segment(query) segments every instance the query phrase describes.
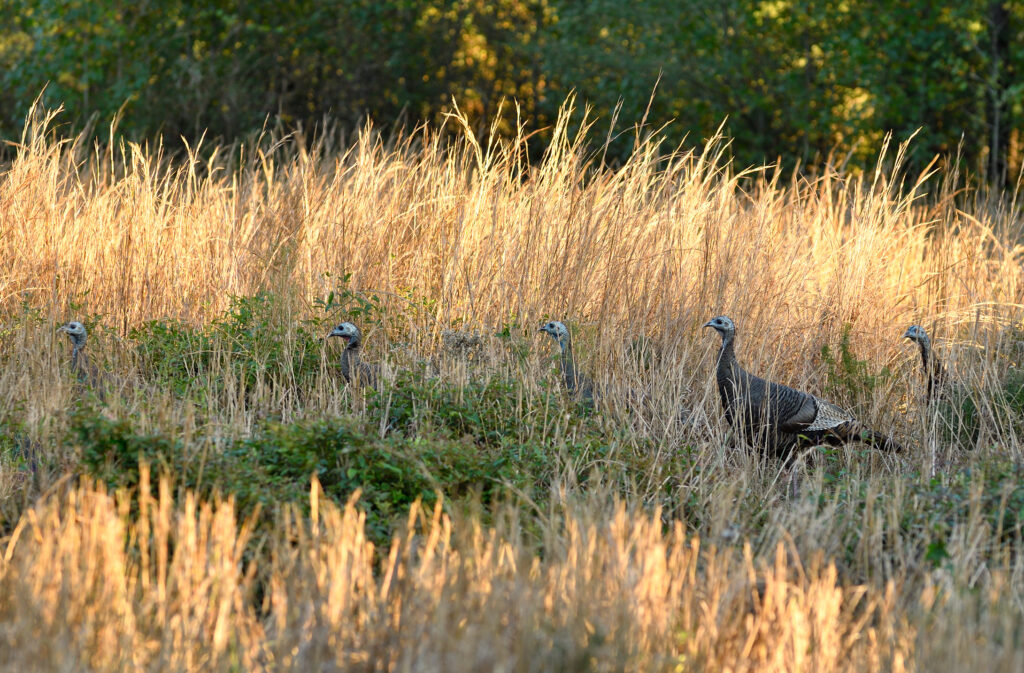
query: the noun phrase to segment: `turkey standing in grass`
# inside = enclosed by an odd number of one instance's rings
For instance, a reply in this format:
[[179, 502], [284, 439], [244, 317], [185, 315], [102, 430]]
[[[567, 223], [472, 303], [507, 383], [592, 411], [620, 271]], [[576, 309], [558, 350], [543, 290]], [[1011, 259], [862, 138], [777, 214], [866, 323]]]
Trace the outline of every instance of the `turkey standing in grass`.
[[918, 344], [927, 381], [925, 408], [929, 410], [943, 444], [954, 444], [966, 448], [975, 446], [979, 436], [981, 421], [978, 402], [969, 388], [960, 382], [950, 378], [946, 369], [932, 349], [930, 339], [924, 328], [918, 325], [911, 325], [902, 336]]
[[889, 437], [865, 427], [848, 412], [837, 406], [814, 396], [755, 376], [745, 371], [736, 359], [734, 351], [735, 325], [728, 317], [720, 316], [705, 323], [704, 327], [710, 327], [718, 331], [722, 338], [716, 374], [719, 391], [725, 415], [731, 426], [740, 428], [748, 441], [758, 446], [765, 446], [776, 456], [785, 456], [795, 447], [801, 444], [840, 444], [852, 441], [862, 441], [870, 445], [900, 452], [903, 448]]
[[362, 333], [356, 325], [350, 322], [343, 322], [333, 329], [327, 336], [332, 337], [339, 337], [345, 340], [346, 345], [341, 357], [341, 372], [347, 384], [355, 381], [357, 386], [365, 385], [376, 388], [380, 372], [380, 366], [364, 362], [360, 359], [360, 354], [362, 339]]
[[538, 331], [548, 333], [558, 344], [561, 351], [560, 366], [565, 386], [571, 396], [580, 398], [588, 402], [593, 402], [594, 398], [593, 384], [590, 379], [576, 370], [570, 335], [568, 329], [561, 321], [550, 321], [541, 327]]
[[924, 328], [918, 325], [911, 325], [904, 334], [903, 338], [908, 339], [916, 343], [920, 350], [923, 366], [927, 380], [927, 392], [926, 403], [931, 404], [948, 378], [945, 368], [941, 362], [935, 355], [931, 348], [930, 339]]
[[87, 336], [87, 330], [81, 322], [73, 321], [62, 326], [57, 330], [67, 334], [73, 345], [71, 363], [71, 370], [79, 380], [90, 385], [95, 385], [98, 380], [98, 373], [94, 366], [90, 363], [84, 349]]

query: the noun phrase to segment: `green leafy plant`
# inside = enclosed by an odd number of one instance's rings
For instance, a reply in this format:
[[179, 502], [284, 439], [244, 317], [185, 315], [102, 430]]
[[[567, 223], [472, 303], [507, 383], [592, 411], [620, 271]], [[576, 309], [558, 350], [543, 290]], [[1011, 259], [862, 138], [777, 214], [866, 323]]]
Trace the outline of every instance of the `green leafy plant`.
[[317, 321], [303, 321], [294, 327], [273, 295], [263, 293], [247, 297], [231, 297], [228, 310], [202, 329], [176, 321], [151, 321], [131, 331], [129, 337], [133, 341], [143, 369], [162, 386], [181, 396], [192, 395], [201, 396], [204, 388], [217, 389], [222, 383], [223, 375], [213, 377], [216, 367], [226, 366], [249, 389], [259, 380], [295, 382], [300, 385], [308, 385], [319, 371], [323, 338]]
[[845, 323], [842, 329], [838, 352], [827, 344], [822, 347], [820, 353], [822, 361], [826, 367], [829, 393], [837, 398], [857, 401], [871, 397], [875, 390], [890, 379], [892, 375], [887, 366], [873, 372], [870, 362], [858, 358], [853, 351], [851, 344], [852, 323]]
[[360, 292], [352, 289], [349, 285], [352, 276], [351, 272], [345, 272], [341, 279], [341, 287], [331, 291], [323, 298], [318, 297], [313, 300], [313, 305], [324, 313], [332, 315], [345, 315], [346, 319], [358, 321], [364, 324], [380, 324], [383, 312], [380, 298], [377, 294]]

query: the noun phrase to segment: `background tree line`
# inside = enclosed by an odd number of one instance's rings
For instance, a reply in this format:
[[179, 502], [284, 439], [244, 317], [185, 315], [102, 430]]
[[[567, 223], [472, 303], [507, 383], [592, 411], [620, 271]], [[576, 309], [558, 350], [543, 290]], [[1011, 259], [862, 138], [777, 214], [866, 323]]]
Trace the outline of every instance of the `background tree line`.
[[[78, 127], [93, 115], [104, 121], [124, 107], [119, 129], [132, 138], [197, 139], [203, 132], [229, 141], [261, 127], [267, 118], [310, 127], [330, 118], [352, 127], [371, 117], [379, 124], [440, 119], [455, 97], [463, 111], [483, 123], [497, 113], [501, 100], [516, 99], [534, 129], [551, 123], [570, 90], [606, 121], [621, 100], [620, 119], [628, 125], [643, 119], [655, 82], [661, 80], [646, 119], [654, 128], [670, 121], [668, 139], [697, 144], [727, 118], [733, 154], [742, 165], [782, 159], [787, 165], [815, 165], [830, 156], [851, 166], [871, 165], [885, 131], [902, 138], [921, 128], [911, 159], [920, 166], [937, 153], [961, 153], [965, 164], [993, 183], [1015, 182], [1021, 165], [1024, 92], [1019, 75], [1024, 62], [1024, 2], [901, 0], [589, 0], [253, 0], [244, 3], [221, 0], [6, 0], [0, 7], [0, 136], [17, 138], [30, 103], [46, 84], [45, 102], [66, 105], [65, 119]], [[515, 112], [508, 106], [506, 130]]]

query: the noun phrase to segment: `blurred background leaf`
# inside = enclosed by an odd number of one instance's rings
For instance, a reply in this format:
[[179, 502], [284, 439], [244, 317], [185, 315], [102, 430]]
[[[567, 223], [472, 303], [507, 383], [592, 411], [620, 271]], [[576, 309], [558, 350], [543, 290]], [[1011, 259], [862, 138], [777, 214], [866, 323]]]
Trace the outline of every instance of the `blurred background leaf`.
[[[153, 0], [97, 3], [84, 0], [9, 0], [0, 7], [0, 135], [16, 140], [32, 101], [45, 86], [44, 102], [50, 107], [64, 103], [69, 134], [93, 120], [107, 121], [124, 108], [118, 129], [133, 140], [162, 136], [169, 147], [207, 135], [232, 142], [271, 123], [311, 129], [330, 119], [352, 129], [369, 118], [386, 127], [443, 120], [453, 101], [486, 132], [504, 100], [516, 100], [534, 129], [551, 125], [566, 95], [574, 90], [606, 124], [621, 103], [619, 132], [645, 118], [650, 128], [670, 122], [668, 141], [700, 144], [726, 118], [734, 156], [743, 166], [781, 160], [785, 167], [819, 167], [831, 158], [854, 169], [874, 165], [880, 140], [890, 130], [901, 140], [921, 128], [909, 165], [920, 170], [934, 155], [961, 152], [962, 163], [992, 184], [1014, 183], [1021, 167], [1024, 88], [1017, 80], [1024, 56], [1024, 2], [868, 2], [864, 0], [645, 0], [628, 4], [612, 0], [330, 0], [323, 2]], [[503, 134], [515, 126], [515, 107], [506, 104], [494, 129]], [[612, 161], [628, 154], [635, 136], [630, 131], [612, 145]], [[543, 141], [530, 147], [542, 153]]]

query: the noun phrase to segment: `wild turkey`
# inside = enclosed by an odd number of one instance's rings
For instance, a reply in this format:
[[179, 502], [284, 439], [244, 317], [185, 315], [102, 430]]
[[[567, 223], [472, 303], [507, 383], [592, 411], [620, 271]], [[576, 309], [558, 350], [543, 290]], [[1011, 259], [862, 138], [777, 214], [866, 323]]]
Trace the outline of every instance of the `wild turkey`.
[[705, 323], [704, 327], [710, 327], [718, 331], [722, 338], [716, 374], [719, 391], [725, 415], [731, 426], [737, 427], [745, 434], [745, 438], [757, 446], [764, 446], [776, 456], [783, 457], [788, 455], [792, 449], [802, 444], [839, 444], [852, 441], [862, 441], [870, 445], [893, 451], [902, 451], [902, 447], [889, 437], [865, 427], [844, 409], [812, 395], [755, 376], [745, 371], [736, 359], [734, 351], [735, 325], [728, 317], [720, 316]]
[[87, 330], [81, 322], [73, 321], [62, 326], [57, 330], [67, 334], [72, 343], [71, 371], [80, 381], [91, 386], [95, 385], [100, 381], [97, 369], [93, 366], [84, 350], [87, 337]]
[[355, 382], [356, 386], [363, 386], [376, 387], [380, 376], [380, 365], [362, 362], [360, 355], [362, 340], [362, 333], [356, 325], [350, 322], [344, 322], [336, 326], [326, 337], [339, 337], [345, 340], [346, 345], [343, 351], [340, 362], [342, 375], [347, 383]]
[[588, 402], [594, 402], [594, 390], [592, 381], [583, 374], [577, 371], [572, 348], [571, 339], [568, 329], [561, 321], [550, 321], [541, 327], [538, 331], [547, 333], [558, 343], [561, 352], [560, 365], [564, 384], [571, 397], [577, 397]]
[[943, 445], [954, 444], [963, 448], [971, 448], [977, 444], [982, 420], [981, 410], [984, 408], [968, 386], [950, 375], [931, 347], [930, 337], [920, 325], [911, 325], [902, 336], [918, 345], [927, 382], [925, 406], [929, 412], [931, 427], [938, 432]]
[[926, 400], [927, 404], [931, 404], [947, 381], [948, 377], [944, 366], [932, 350], [929, 336], [923, 327], [916, 325], [911, 325], [904, 334], [902, 338], [911, 340], [918, 345], [921, 355], [923, 367], [927, 380], [927, 393]]

